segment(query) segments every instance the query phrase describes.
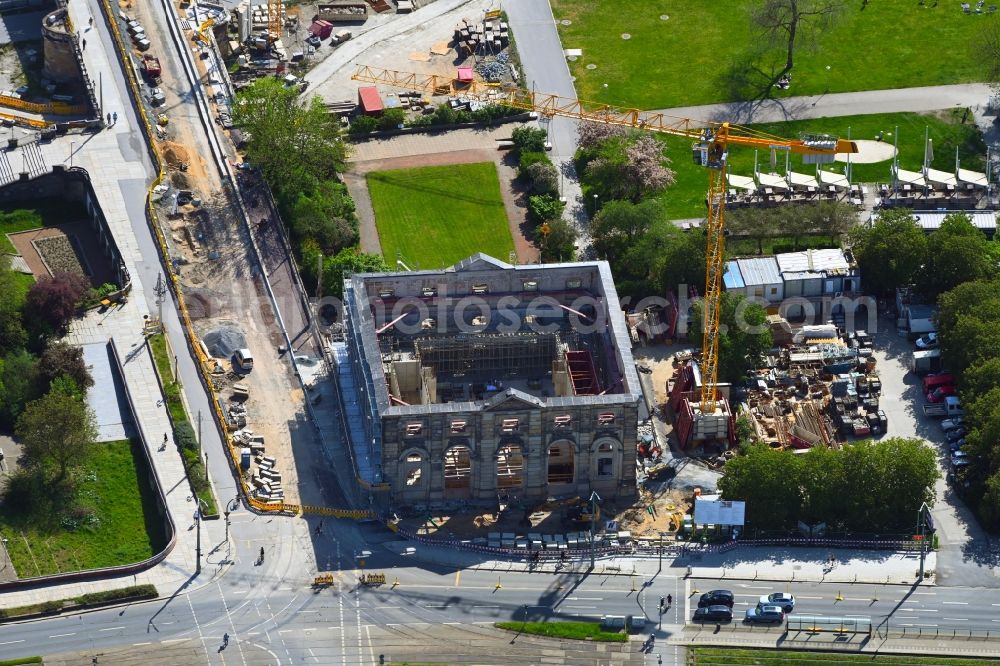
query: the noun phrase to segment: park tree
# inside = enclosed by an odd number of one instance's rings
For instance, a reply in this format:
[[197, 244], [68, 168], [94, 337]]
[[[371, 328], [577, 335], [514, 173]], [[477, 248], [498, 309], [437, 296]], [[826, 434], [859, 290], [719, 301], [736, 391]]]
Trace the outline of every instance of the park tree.
[[725, 466], [724, 475], [718, 480], [718, 487], [724, 499], [746, 501], [746, 521], [757, 529], [782, 529], [792, 524], [798, 519], [802, 498], [800, 478], [800, 457], [784, 451], [772, 449], [761, 443], [744, 448], [744, 453], [729, 460]]
[[946, 216], [940, 228], [931, 233], [927, 241], [928, 248], [926, 261], [919, 277], [920, 286], [925, 293], [936, 294], [949, 290], [963, 283], [993, 277], [996, 273], [996, 260], [992, 252], [992, 244], [981, 231], [973, 225], [970, 218], [965, 213], [953, 213]]
[[25, 311], [30, 319], [45, 326], [39, 328], [40, 332], [65, 333], [68, 324], [74, 315], [89, 287], [87, 279], [78, 273], [68, 272], [59, 272], [50, 277], [45, 275], [30, 287], [27, 295]]
[[513, 130], [511, 136], [514, 147], [518, 154], [525, 152], [544, 152], [547, 138], [547, 134], [545, 130], [527, 125], [522, 125]]
[[675, 181], [675, 172], [668, 167], [670, 162], [665, 153], [665, 143], [645, 132], [634, 131], [620, 136], [611, 136], [594, 149], [581, 152], [583, 171], [583, 181], [602, 203], [612, 200], [625, 199], [637, 202], [661, 193]]
[[871, 226], [854, 228], [849, 235], [850, 243], [861, 269], [867, 289], [879, 295], [889, 295], [897, 287], [910, 285], [918, 277], [927, 257], [927, 237], [908, 209], [882, 209]]
[[22, 451], [30, 466], [45, 474], [54, 467], [55, 473], [51, 480], [52, 484], [58, 486], [67, 480], [70, 469], [84, 460], [90, 446], [98, 436], [94, 414], [83, 400], [61, 393], [49, 393], [44, 396], [27, 404], [24, 411], [17, 420], [15, 431], [22, 445]]
[[529, 165], [526, 169], [526, 174], [531, 183], [531, 189], [533, 194], [546, 195], [558, 195], [559, 191], [559, 173], [555, 166], [547, 161], [540, 161]]
[[962, 284], [941, 295], [938, 300], [938, 329], [941, 351], [951, 371], [964, 381], [964, 372], [975, 364], [1000, 356], [1000, 281], [977, 281]]
[[291, 231], [300, 240], [311, 239], [317, 242], [324, 252], [332, 254], [344, 248], [351, 247], [357, 243], [358, 232], [353, 203], [339, 183], [328, 182], [310, 192], [301, 192], [290, 209]]
[[843, 485], [841, 489], [843, 524], [850, 530], [866, 532], [890, 529], [903, 529], [916, 522], [916, 513], [922, 503], [934, 504], [933, 486], [940, 475], [937, 467], [935, 451], [916, 438], [891, 438], [876, 442], [866, 440], [843, 447]]
[[321, 180], [332, 178], [338, 170], [342, 170], [347, 154], [347, 147], [341, 139], [341, 125], [336, 115], [328, 113], [320, 97], [314, 96], [305, 104], [300, 103], [298, 90], [273, 77], [261, 77], [239, 92], [233, 108], [233, 124], [250, 135], [246, 149], [247, 160], [261, 169], [268, 181], [278, 189], [290, 173], [301, 167]]
[[55, 380], [61, 377], [70, 377], [78, 388], [83, 391], [95, 385], [83, 357], [83, 348], [61, 341], [50, 341], [40, 357], [38, 364], [39, 377], [46, 388]]
[[9, 256], [0, 254], [0, 355], [23, 347], [27, 341], [27, 334], [22, 323], [22, 310], [24, 303], [24, 290], [18, 285], [16, 273], [11, 269]]
[[6, 354], [0, 363], [0, 429], [11, 429], [27, 403], [40, 395], [37, 364], [37, 359], [24, 349], [19, 349]]
[[[766, 322], [767, 314], [763, 306], [740, 295], [730, 292], [721, 293], [718, 370], [720, 381], [736, 382], [743, 378], [747, 370], [757, 366], [762, 355], [774, 345], [770, 330]], [[689, 337], [700, 339], [702, 335], [703, 309], [704, 301], [698, 301], [694, 307], [694, 314]]]
[[757, 34], [757, 38], [762, 50], [781, 50], [784, 61], [773, 76], [767, 87], [768, 92], [782, 77], [791, 72], [794, 66], [796, 51], [803, 43], [829, 27], [844, 6], [844, 0], [758, 0], [750, 5], [750, 15], [751, 23]]
[[543, 262], [564, 262], [573, 260], [576, 252], [575, 244], [577, 239], [577, 233], [571, 222], [560, 217], [548, 221], [536, 227], [536, 244], [541, 248], [541, 258]]
[[627, 132], [626, 128], [622, 126], [606, 123], [582, 121], [578, 123], [577, 131], [579, 147], [584, 150], [597, 150], [607, 139], [624, 137]]
[[678, 229], [669, 222], [661, 222], [654, 226], [653, 234], [641, 243], [640, 248], [653, 250], [650, 269], [655, 284], [661, 293], [666, 291], [687, 293], [689, 287], [693, 287], [701, 293], [705, 288], [706, 240], [705, 235], [697, 231], [683, 231]]
[[589, 228], [594, 249], [600, 257], [607, 259], [616, 275], [630, 251], [643, 239], [657, 221], [663, 218], [662, 207], [658, 201], [651, 199], [636, 204], [625, 200], [608, 202], [594, 217]]
[[[345, 248], [333, 256], [324, 255], [321, 248], [313, 241], [306, 241], [302, 246], [302, 253], [300, 257], [302, 279], [306, 288], [314, 295], [320, 294], [325, 297], [341, 298], [343, 291], [343, 279], [354, 273], [387, 272], [391, 269], [381, 255], [364, 253], [352, 248]], [[322, 269], [322, 276], [318, 273]]]

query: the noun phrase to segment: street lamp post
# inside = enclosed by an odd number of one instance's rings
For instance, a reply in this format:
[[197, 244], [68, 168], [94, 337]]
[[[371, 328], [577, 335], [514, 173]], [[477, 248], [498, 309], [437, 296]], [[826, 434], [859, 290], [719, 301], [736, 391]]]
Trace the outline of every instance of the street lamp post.
[[591, 508], [590, 544], [591, 546], [590, 559], [591, 569], [595, 568], [595, 560], [596, 556], [595, 549], [595, 538], [596, 506], [596, 502], [600, 501], [600, 498], [596, 491], [592, 491], [590, 498]]
[[195, 515], [197, 528], [196, 539], [196, 575], [200, 574], [201, 570], [201, 531], [200, 527], [201, 521], [201, 511], [203, 506], [207, 506], [203, 500], [199, 497], [195, 496], [197, 501], [197, 506]]
[[918, 532], [920, 543], [920, 555], [918, 580], [922, 581], [924, 577], [925, 560], [926, 552], [926, 519], [929, 508], [925, 501], [918, 510]]
[[662, 572], [662, 567], [663, 545], [663, 534], [664, 533], [660, 532], [659, 537], [658, 560], [658, 574]]

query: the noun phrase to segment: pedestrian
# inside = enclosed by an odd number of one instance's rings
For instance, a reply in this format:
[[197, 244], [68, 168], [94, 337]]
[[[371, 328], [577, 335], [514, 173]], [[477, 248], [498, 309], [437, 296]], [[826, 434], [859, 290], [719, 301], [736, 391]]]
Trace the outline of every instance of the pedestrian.
[[660, 597], [659, 604], [660, 608], [662, 609], [665, 605], [665, 599], [664, 597]]
[[89, 19], [89, 25], [92, 26], [93, 26], [94, 20], [92, 16]]
[[666, 600], [667, 598], [667, 604], [668, 606], [672, 605], [672, 595], [668, 594]]
[[168, 435], [165, 431], [163, 441], [165, 443], [167, 443], [168, 439]]
[[264, 548], [263, 545], [260, 549], [260, 551], [259, 558], [261, 562], [263, 562], [265, 554], [264, 553]]
[[85, 50], [86, 46], [86, 41], [84, 38], [82, 41], [82, 50]]
[[113, 124], [117, 125], [117, 118], [118, 120], [117, 112], [113, 112], [112, 116], [113, 118]]
[[109, 112], [107, 115], [107, 122], [110, 127], [112, 119], [112, 114]]

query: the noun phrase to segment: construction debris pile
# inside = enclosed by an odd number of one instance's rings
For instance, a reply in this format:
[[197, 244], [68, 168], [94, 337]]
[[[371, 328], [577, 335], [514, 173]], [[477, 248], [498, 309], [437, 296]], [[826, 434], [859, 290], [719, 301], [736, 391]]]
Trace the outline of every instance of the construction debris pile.
[[498, 54], [509, 45], [509, 28], [507, 23], [500, 20], [499, 16], [487, 14], [483, 23], [473, 23], [468, 18], [464, 18], [455, 26], [454, 35], [457, 50], [460, 56], [489, 53]]
[[880, 381], [875, 369], [871, 338], [863, 331], [841, 334], [834, 325], [804, 327], [793, 336], [792, 342], [766, 358], [765, 364], [750, 381], [745, 404], [741, 408], [742, 415], [749, 416], [757, 438], [773, 448], [807, 449], [816, 446], [839, 447], [840, 443], [849, 439], [883, 435], [888, 424], [884, 411], [879, 408]]
[[276, 459], [265, 455], [265, 448], [264, 437], [255, 434], [251, 431], [243, 428], [233, 434], [234, 445], [240, 449], [240, 467], [248, 484], [251, 496], [268, 503], [280, 504], [284, 499], [284, 492], [281, 484], [282, 478], [280, 472], [276, 468]]
[[492, 83], [501, 82], [509, 73], [509, 51], [503, 51], [497, 55], [495, 59], [481, 62], [475, 68], [477, 73], [486, 81]]

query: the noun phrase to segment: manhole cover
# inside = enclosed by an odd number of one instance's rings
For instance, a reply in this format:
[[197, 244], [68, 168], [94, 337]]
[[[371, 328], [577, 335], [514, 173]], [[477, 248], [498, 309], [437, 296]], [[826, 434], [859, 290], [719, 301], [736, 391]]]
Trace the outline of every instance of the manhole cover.
[[604, 88], [607, 88], [608, 86], [607, 82], [606, 84], [605, 82], [603, 85]]
[[568, 56], [567, 59], [572, 62], [574, 62], [579, 58], [576, 56]]
[[660, 20], [665, 21], [669, 19], [670, 18], [669, 15], [663, 14], [665, 15], [660, 15], [659, 18]]
[[597, 68], [597, 65], [592, 63], [591, 64], [587, 64], [586, 67], [589, 70], [593, 70]]
[[560, 21], [561, 24], [565, 26], [568, 26], [572, 24], [572, 21], [568, 19], [564, 19]]
[[624, 33], [620, 36], [623, 40], [627, 40], [631, 38], [631, 35], [628, 33]]

